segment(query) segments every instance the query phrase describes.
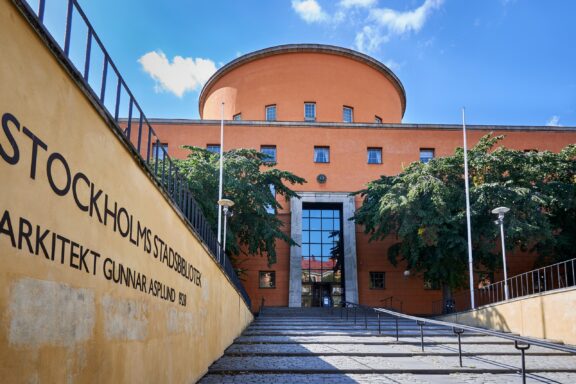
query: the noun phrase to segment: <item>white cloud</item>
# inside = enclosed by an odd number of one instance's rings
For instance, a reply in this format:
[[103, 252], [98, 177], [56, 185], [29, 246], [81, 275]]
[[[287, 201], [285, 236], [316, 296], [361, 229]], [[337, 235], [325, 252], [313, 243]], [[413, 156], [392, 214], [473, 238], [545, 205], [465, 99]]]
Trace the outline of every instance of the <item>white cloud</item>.
[[399, 35], [413, 31], [414, 32], [418, 32], [423, 26], [433, 10], [439, 8], [442, 4], [444, 0], [425, 0], [424, 4], [414, 10], [403, 12], [396, 11], [388, 8], [382, 8], [372, 9], [370, 12], [370, 18], [380, 25], [388, 29], [388, 31]]
[[171, 63], [162, 51], [151, 51], [142, 56], [138, 61], [146, 72], [157, 82], [156, 87], [156, 91], [168, 91], [181, 98], [188, 91], [194, 91], [203, 85], [217, 69], [215, 64], [211, 59], [195, 58], [186, 58], [179, 56], [175, 56]]
[[362, 30], [356, 34], [355, 41], [355, 46], [359, 51], [364, 52], [371, 52], [376, 50], [382, 43], [386, 43], [390, 38], [386, 35], [382, 35], [378, 29], [370, 26], [364, 26]]
[[354, 7], [365, 8], [370, 8], [376, 4], [377, 0], [340, 0], [339, 5], [340, 6], [344, 8], [350, 8]]
[[546, 126], [561, 126], [559, 123], [560, 119], [558, 116], [554, 115], [547, 121]]
[[301, 18], [307, 23], [324, 22], [328, 21], [330, 18], [322, 9], [318, 2], [315, 0], [292, 0], [292, 7]]

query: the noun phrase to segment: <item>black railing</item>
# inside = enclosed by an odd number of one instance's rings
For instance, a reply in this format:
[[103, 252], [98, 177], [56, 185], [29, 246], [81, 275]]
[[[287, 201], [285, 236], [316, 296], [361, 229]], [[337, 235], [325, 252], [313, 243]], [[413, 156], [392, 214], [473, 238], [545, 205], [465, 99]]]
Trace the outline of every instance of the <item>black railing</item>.
[[395, 330], [396, 340], [399, 341], [399, 336], [402, 325], [397, 319], [401, 319], [414, 321], [419, 328], [420, 332], [420, 338], [421, 350], [424, 351], [425, 345], [425, 325], [433, 325], [447, 328], [452, 330], [458, 341], [459, 357], [459, 363], [462, 368], [462, 342], [461, 335], [465, 332], [472, 332], [513, 341], [516, 349], [520, 351], [521, 361], [521, 367], [520, 371], [524, 384], [526, 381], [526, 370], [525, 351], [529, 349], [532, 345], [544, 348], [555, 350], [572, 354], [576, 354], [576, 347], [562, 344], [554, 343], [543, 340], [520, 336], [493, 330], [481, 328], [455, 323], [409, 315], [382, 308], [374, 308], [351, 302], [345, 302], [341, 310], [340, 316], [347, 319], [351, 316], [348, 312], [353, 312], [354, 316], [354, 324], [356, 324], [357, 312], [361, 313], [360, 317], [364, 318], [365, 329], [368, 329], [368, 319], [369, 315], [376, 315], [378, 320], [378, 334], [381, 334], [380, 320], [382, 316], [395, 318]]
[[[59, 43], [45, 22], [47, 0], [36, 0], [37, 6], [33, 8], [30, 0], [12, 0], [35, 29], [42, 34], [50, 48], [55, 51], [75, 80], [81, 82], [83, 88], [115, 127], [118, 133], [123, 136], [137, 154], [142, 162], [187, 221], [190, 227], [208, 248], [212, 257], [218, 262], [250, 306], [250, 300], [229, 259], [223, 252], [215, 235], [188, 187], [186, 177], [178, 170], [174, 161], [170, 158], [164, 145], [152, 127], [139, 104], [115, 65], [101, 40], [76, 0], [67, 0], [64, 20], [60, 20], [65, 26], [63, 39]], [[60, 26], [57, 21], [50, 21], [56, 31]], [[55, 4], [62, 5], [62, 0], [54, 0]], [[77, 41], [84, 42], [82, 47], [77, 45]], [[101, 61], [94, 59], [95, 56], [101, 57]], [[95, 72], [94, 67], [100, 69], [99, 73]]]
[[[576, 286], [576, 258], [533, 270], [520, 274], [511, 277], [505, 281], [504, 280], [493, 283], [486, 283], [474, 290], [475, 303], [477, 307], [493, 304], [522, 297]], [[459, 292], [452, 297], [451, 302], [437, 301], [433, 302], [433, 313], [437, 314], [463, 311], [471, 309], [470, 298], [470, 290]]]

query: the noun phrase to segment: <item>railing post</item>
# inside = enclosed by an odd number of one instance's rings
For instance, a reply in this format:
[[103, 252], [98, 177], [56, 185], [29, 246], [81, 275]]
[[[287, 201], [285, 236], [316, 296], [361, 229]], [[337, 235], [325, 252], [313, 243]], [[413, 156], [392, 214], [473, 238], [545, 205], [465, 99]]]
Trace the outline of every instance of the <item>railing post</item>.
[[378, 323], [378, 332], [380, 336], [381, 334], [381, 328], [380, 317], [380, 313], [377, 313]]
[[525, 384], [526, 382], [525, 358], [525, 351], [530, 348], [530, 344], [526, 344], [522, 345], [516, 340], [514, 342], [515, 344], [515, 348], [521, 351], [521, 364], [522, 383]]
[[423, 353], [424, 351], [424, 335], [423, 331], [424, 321], [418, 320], [417, 323], [418, 324], [420, 328], [421, 342], [421, 349]]
[[396, 341], [399, 341], [399, 330], [398, 317], [395, 317], [396, 333]]
[[365, 324], [365, 329], [368, 329], [367, 316], [367, 312], [366, 308], [364, 308], [364, 312]]
[[357, 308], [358, 307], [354, 306], [354, 323], [356, 326], [357, 312]]
[[73, 0], [68, 0], [66, 26], [65, 32], [64, 51], [66, 57], [69, 57], [70, 46], [71, 32], [72, 24], [73, 4]]
[[462, 361], [462, 356], [461, 339], [461, 335], [464, 331], [465, 330], [461, 329], [453, 327], [453, 332], [457, 334], [458, 340], [459, 359], [460, 368], [461, 367], [463, 366]]

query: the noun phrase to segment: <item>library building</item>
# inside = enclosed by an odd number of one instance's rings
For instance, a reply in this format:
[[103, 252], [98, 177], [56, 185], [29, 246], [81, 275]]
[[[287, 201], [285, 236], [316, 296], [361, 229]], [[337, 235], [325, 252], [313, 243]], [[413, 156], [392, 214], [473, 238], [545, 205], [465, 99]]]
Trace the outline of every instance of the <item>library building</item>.
[[[285, 224], [285, 229], [300, 246], [277, 243], [277, 263], [269, 265], [265, 257], [251, 256], [242, 261], [245, 287], [256, 311], [263, 297], [267, 306], [337, 306], [344, 300], [371, 306], [382, 306], [386, 302], [407, 313], [432, 314], [431, 303], [442, 299], [440, 287], [410, 273], [405, 265], [394, 266], [388, 261], [387, 250], [396, 240], [393, 236], [381, 242], [370, 242], [362, 227], [349, 220], [362, 202], [361, 197], [351, 195], [382, 175], [398, 175], [411, 161], [427, 162], [435, 157], [452, 155], [457, 147], [463, 147], [461, 125], [402, 123], [407, 101], [406, 92], [399, 78], [384, 64], [367, 55], [341, 47], [312, 44], [294, 44], [267, 48], [241, 56], [220, 68], [205, 85], [199, 97], [200, 120], [150, 119], [167, 152], [174, 158], [185, 158], [188, 152], [182, 145], [194, 145], [218, 152], [220, 148], [220, 121], [223, 107], [225, 151], [236, 148], [252, 148], [267, 154], [276, 162], [278, 168], [289, 171], [306, 179], [306, 184], [294, 186], [300, 198], [280, 202], [283, 208], [274, 212]], [[570, 127], [489, 125], [468, 127], [469, 148], [487, 133], [506, 136], [501, 145], [518, 150], [557, 151], [576, 141], [576, 132]], [[524, 254], [510, 254], [508, 260], [509, 276], [532, 269], [535, 256]], [[341, 257], [332, 257], [336, 248]]]

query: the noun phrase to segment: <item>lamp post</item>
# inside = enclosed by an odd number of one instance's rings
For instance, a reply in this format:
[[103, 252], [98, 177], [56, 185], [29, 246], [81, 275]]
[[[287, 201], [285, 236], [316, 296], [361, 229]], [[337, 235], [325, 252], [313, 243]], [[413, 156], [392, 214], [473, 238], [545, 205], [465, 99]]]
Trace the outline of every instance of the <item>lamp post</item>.
[[505, 247], [504, 228], [503, 226], [505, 214], [511, 210], [506, 207], [499, 207], [492, 210], [491, 212], [498, 215], [498, 217], [494, 224], [501, 226], [500, 227], [501, 242], [503, 262], [504, 278], [504, 287], [505, 299], [507, 300], [509, 299], [508, 284], [507, 279], [506, 258]]
[[219, 171], [219, 177], [218, 212], [217, 239], [218, 243], [222, 244], [221, 233], [221, 226], [222, 222], [221, 220], [222, 206], [219, 202], [222, 200], [223, 188], [223, 161], [224, 139], [224, 101], [221, 104], [221, 115], [220, 138], [220, 148]]
[[224, 216], [224, 220], [223, 241], [223, 251], [225, 257], [226, 245], [227, 220], [229, 210], [235, 203], [232, 201], [228, 199], [220, 199], [218, 202], [219, 207], [222, 207], [223, 212]]

